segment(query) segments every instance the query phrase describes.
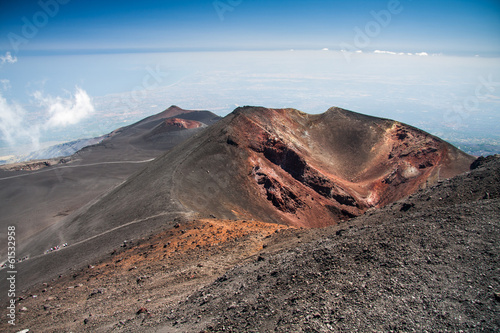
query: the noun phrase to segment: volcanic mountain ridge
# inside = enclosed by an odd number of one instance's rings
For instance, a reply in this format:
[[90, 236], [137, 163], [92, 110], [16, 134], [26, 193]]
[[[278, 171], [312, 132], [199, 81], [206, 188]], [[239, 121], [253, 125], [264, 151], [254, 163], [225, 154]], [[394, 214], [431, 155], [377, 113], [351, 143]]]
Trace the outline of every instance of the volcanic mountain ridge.
[[380, 207], [410, 194], [418, 189], [433, 183], [440, 177], [450, 177], [467, 170], [473, 159], [445, 142], [420, 130], [398, 122], [366, 116], [334, 107], [321, 115], [309, 115], [293, 109], [274, 110], [259, 108], [243, 108], [235, 111], [235, 116], [226, 129], [228, 144], [246, 152], [246, 167], [251, 170], [248, 185], [259, 189], [261, 196], [266, 198], [279, 211], [288, 224], [309, 227], [323, 226], [360, 215], [371, 207]]
[[[170, 329], [184, 330], [186, 323], [183, 313], [196, 313], [196, 317], [205, 320], [198, 308], [212, 301], [205, 291], [221, 296], [210, 310], [209, 323], [197, 322], [195, 328], [223, 331], [225, 323], [237, 327], [231, 318], [213, 317], [223, 308], [234, 314], [233, 318], [245, 317], [240, 331], [254, 328], [264, 321], [260, 316], [270, 312], [258, 306], [264, 299], [261, 294], [250, 310], [244, 305], [255, 300], [247, 294], [240, 301], [238, 289], [273, 295], [269, 288], [289, 291], [282, 281], [290, 281], [295, 296], [306, 291], [307, 301], [319, 305], [316, 294], [335, 306], [341, 292], [345, 300], [360, 301], [350, 291], [334, 283], [328, 289], [341, 289], [335, 295], [318, 287], [329, 281], [338, 281], [340, 257], [347, 256], [346, 273], [354, 277], [359, 270], [356, 263], [369, 264], [373, 273], [383, 267], [370, 282], [375, 291], [377, 278], [400, 272], [405, 281], [411, 281], [411, 275], [422, 271], [420, 265], [427, 255], [426, 269], [433, 265], [426, 239], [432, 240], [432, 249], [443, 240], [418, 231], [419, 223], [387, 219], [391, 215], [416, 217], [428, 230], [443, 229], [442, 239], [450, 232], [459, 242], [460, 256], [466, 256], [463, 233], [442, 219], [428, 223], [427, 216], [420, 216], [415, 207], [425, 210], [447, 201], [448, 196], [459, 195], [470, 206], [478, 196], [487, 203], [499, 194], [492, 189], [498, 180], [498, 167], [464, 176], [447, 187], [447, 196], [440, 194], [440, 187], [420, 191], [419, 198], [396, 203], [400, 199], [447, 178], [467, 171], [474, 158], [443, 141], [418, 129], [395, 121], [367, 116], [334, 107], [321, 115], [311, 115], [292, 109], [270, 109], [258, 107], [242, 107], [211, 126], [196, 127], [197, 133], [153, 161], [111, 191], [60, 219], [31, 238], [25, 250], [33, 257], [16, 265], [22, 273], [17, 282], [20, 290], [45, 282], [37, 292], [51, 294], [42, 300], [25, 302], [29, 313], [22, 322], [28, 323], [42, 311], [49, 317], [63, 315], [62, 327], [70, 321], [77, 330], [94, 330], [105, 322], [116, 330], [127, 329], [127, 322], [138, 326], [132, 331], [144, 331], [139, 326], [148, 321], [153, 326], [163, 322], [158, 316], [151, 323], [148, 309], [134, 308], [145, 300], [139, 299], [121, 314], [115, 311], [116, 306], [106, 307], [109, 318], [90, 318], [88, 304], [99, 305], [117, 299], [120, 308], [126, 292], [141, 296], [143, 287], [154, 281], [154, 288], [162, 289], [165, 277], [180, 282], [179, 286], [197, 286], [190, 282], [199, 273], [204, 276], [198, 287], [213, 283], [200, 293], [196, 293], [166, 319], [161, 309], [166, 296], [172, 306], [179, 299], [171, 289], [157, 297], [153, 288], [149, 294], [154, 300], [156, 315], [163, 314]], [[156, 138], [150, 144], [145, 136], [161, 126], [168, 137], [179, 121], [152, 117], [116, 131], [106, 143], [82, 152], [80, 156], [102, 157], [105, 152], [122, 153], [144, 150], [166, 141]], [[328, 229], [296, 230], [296, 227], [320, 227], [329, 225], [329, 237], [301, 248], [301, 256], [284, 278], [267, 266], [268, 260], [262, 257], [223, 276], [222, 272], [271, 246], [278, 252], [304, 235], [311, 241]], [[321, 309], [296, 323], [287, 313], [280, 319], [274, 315], [269, 327], [329, 327], [351, 310], [334, 307], [323, 313]], [[370, 209], [386, 207], [363, 215], [358, 221], [371, 221], [369, 227], [360, 226], [361, 233], [346, 231], [346, 220]], [[474, 215], [482, 236], [489, 235], [487, 250], [491, 252], [496, 230], [489, 222], [480, 220]], [[208, 124], [200, 118], [211, 114], [190, 112], [172, 117]], [[286, 267], [293, 259], [294, 251], [275, 257], [280, 267]], [[68, 247], [45, 255], [39, 254], [52, 245], [68, 243]], [[78, 310], [59, 309], [66, 300], [78, 300]], [[340, 247], [328, 246], [338, 236], [349, 241]], [[388, 260], [403, 250], [406, 257], [396, 264]], [[468, 180], [473, 182], [454, 193], [450, 187]], [[283, 293], [288, 302], [295, 306], [299, 298]], [[397, 311], [401, 312], [408, 302], [398, 298]], [[128, 277], [115, 289], [109, 286], [121, 280], [121, 274]], [[499, 210], [485, 204], [484, 209], [493, 215]], [[205, 269], [211, 249], [215, 251], [209, 268]], [[398, 239], [409, 238], [410, 251]], [[66, 285], [61, 289], [56, 282], [59, 275]], [[494, 264], [489, 258], [484, 266], [491, 270]], [[297, 275], [305, 266], [307, 279]], [[269, 305], [281, 313], [285, 312], [275, 303]], [[315, 288], [305, 288], [311, 282], [318, 281]], [[310, 325], [324, 316], [328, 321]], [[413, 266], [408, 276], [406, 260]], [[236, 279], [240, 271], [246, 274], [244, 279]], [[464, 219], [458, 226], [463, 229], [468, 225]], [[446, 254], [449, 258], [456, 252], [451, 248]], [[425, 309], [424, 318], [434, 315]], [[217, 240], [220, 236], [222, 248], [217, 248]], [[127, 249], [138, 240], [140, 246]], [[116, 323], [113, 316], [126, 319]], [[120, 274], [113, 275], [116, 267], [120, 268]], [[236, 295], [225, 295], [221, 288]], [[481, 179], [488, 180], [483, 190]], [[181, 122], [188, 127], [197, 123]], [[192, 265], [185, 267], [187, 256]], [[128, 321], [129, 311], [135, 318]], [[185, 119], [194, 114], [197, 119]], [[121, 245], [125, 252], [116, 251]], [[383, 238], [390, 244], [382, 245]]]
[[[22, 249], [22, 255], [30, 255], [31, 259], [22, 263], [28, 273], [21, 278], [19, 284], [29, 285], [100, 257], [120, 245], [121, 240], [147, 236], [193, 219], [214, 218], [233, 220], [252, 220], [298, 227], [325, 227], [362, 214], [372, 207], [382, 207], [442, 179], [467, 171], [474, 158], [428, 133], [395, 121], [367, 116], [334, 107], [323, 114], [311, 115], [292, 109], [270, 109], [259, 107], [242, 107], [206, 129], [200, 129], [197, 133], [154, 160], [113, 190], [77, 209], [62, 216], [31, 238], [29, 244]], [[165, 122], [153, 117], [118, 131], [98, 147], [80, 153], [82, 157], [89, 153], [115, 151], [129, 154], [140, 147], [146, 152], [148, 145], [134, 146], [144, 135]], [[65, 243], [71, 246], [56, 254], [40, 255], [55, 245]], [[124, 150], [118, 143], [129, 144], [130, 149]], [[195, 112], [182, 116], [184, 120]]]
[[413, 127], [395, 121], [367, 116], [334, 107], [322, 115], [311, 115], [292, 109], [269, 109], [257, 107], [244, 107], [238, 109], [208, 129], [192, 137], [157, 159], [115, 191], [69, 223], [102, 225], [105, 220], [115, 227], [128, 219], [141, 219], [174, 211], [179, 216], [213, 216], [230, 219], [252, 219], [301, 227], [320, 227], [333, 224], [362, 214], [371, 207], [381, 207], [442, 179], [467, 171], [474, 158], [438, 138]]
[[[120, 128], [102, 137], [99, 143], [85, 147], [72, 156], [53, 160], [33, 161], [9, 165], [0, 166], [0, 227], [4, 230], [11, 225], [17, 225], [18, 255], [21, 257], [37, 255], [58, 244], [51, 240], [34, 249], [33, 245], [39, 243], [39, 234], [91, 202], [108, 192], [136, 172], [142, 169], [145, 164], [200, 131], [222, 118], [209, 111], [187, 110], [172, 106], [162, 112], [125, 127]], [[5, 259], [7, 249], [3, 247], [0, 251], [0, 262]], [[72, 242], [69, 238], [65, 242]]]

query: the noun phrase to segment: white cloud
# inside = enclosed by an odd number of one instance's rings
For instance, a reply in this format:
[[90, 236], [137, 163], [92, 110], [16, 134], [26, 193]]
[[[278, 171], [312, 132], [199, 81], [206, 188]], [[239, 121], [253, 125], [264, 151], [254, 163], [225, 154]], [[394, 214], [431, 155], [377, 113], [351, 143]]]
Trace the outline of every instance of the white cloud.
[[96, 111], [95, 110], [91, 99], [85, 91], [77, 87], [74, 97], [67, 99], [59, 97], [54, 98], [50, 96], [44, 97], [40, 91], [35, 92], [34, 97], [38, 100], [39, 104], [46, 108], [50, 118], [45, 124], [45, 128], [62, 127], [70, 125], [75, 125]]
[[397, 53], [389, 51], [387, 51], [375, 50], [374, 53], [377, 54], [385, 54], [396, 55]]
[[25, 120], [26, 112], [21, 106], [16, 103], [9, 103], [0, 93], [0, 132], [3, 139], [13, 146], [20, 139], [29, 139], [34, 147], [37, 147], [39, 143], [39, 127], [36, 125], [29, 126]]
[[428, 56], [429, 54], [425, 52], [417, 53], [398, 53], [390, 51], [376, 50], [372, 53], [377, 54], [383, 54], [396, 55], [405, 56], [403, 55], [414, 56]]
[[37, 92], [33, 95], [47, 116], [45, 122], [35, 123], [29, 122], [27, 113], [24, 108], [15, 102], [10, 102], [0, 94], [0, 137], [8, 142], [9, 146], [16, 146], [29, 140], [33, 150], [38, 149], [42, 130], [49, 130], [76, 124], [93, 113], [95, 110], [91, 99], [85, 91], [77, 87], [74, 95], [68, 98], [45, 96], [41, 92]]
[[17, 57], [13, 57], [10, 52], [6, 52], [5, 56], [0, 56], [0, 65], [2, 65], [6, 63], [14, 64], [15, 63], [18, 61]]

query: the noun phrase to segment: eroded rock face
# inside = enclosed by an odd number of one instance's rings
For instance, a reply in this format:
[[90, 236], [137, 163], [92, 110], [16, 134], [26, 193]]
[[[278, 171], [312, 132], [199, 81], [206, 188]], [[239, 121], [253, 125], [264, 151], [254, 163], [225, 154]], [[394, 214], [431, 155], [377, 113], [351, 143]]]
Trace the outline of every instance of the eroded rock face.
[[297, 212], [298, 209], [303, 207], [304, 203], [292, 190], [284, 185], [278, 180], [261, 171], [260, 167], [256, 166], [252, 171], [252, 175], [257, 183], [261, 188], [263, 193], [272, 204], [280, 211], [293, 214]]
[[321, 115], [309, 115], [296, 110], [278, 110], [246, 107], [236, 110], [234, 118], [223, 132], [227, 134], [225, 142], [248, 155], [246, 165], [250, 168], [249, 181], [269, 203], [279, 211], [290, 224], [298, 226], [320, 226], [333, 223], [360, 215], [372, 207], [380, 207], [400, 199], [444, 177], [448, 177], [467, 171], [473, 159], [447, 143], [423, 131], [395, 121], [365, 116], [345, 110], [334, 108]]

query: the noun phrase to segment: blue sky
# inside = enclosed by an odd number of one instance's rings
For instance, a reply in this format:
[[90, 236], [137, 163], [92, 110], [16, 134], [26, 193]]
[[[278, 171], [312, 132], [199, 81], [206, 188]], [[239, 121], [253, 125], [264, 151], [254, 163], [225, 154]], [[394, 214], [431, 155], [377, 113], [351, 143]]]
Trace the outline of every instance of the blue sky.
[[321, 113], [333, 105], [368, 114], [395, 119], [414, 125], [458, 144], [496, 143], [496, 152], [500, 152], [500, 1], [359, 0], [355, 1], [317, 0], [302, 1], [242, 0], [171, 1], [19, 0], [0, 2], [0, 156], [23, 153], [48, 144], [101, 135], [162, 110], [173, 104], [190, 109], [207, 109], [224, 116], [240, 105], [260, 105], [268, 107], [293, 107], [309, 113]]
[[392, 0], [350, 1], [320, 0], [296, 1], [269, 0], [167, 1], [144, 0], [138, 1], [122, 1], [40, 0], [51, 10], [57, 5], [56, 14], [45, 22], [39, 12], [45, 10], [35, 1], [20, 0], [16, 1], [2, 1], [0, 5], [0, 51], [12, 51], [10, 32], [22, 37], [23, 17], [32, 23], [41, 23], [37, 35], [19, 47], [20, 53], [35, 54], [42, 52], [97, 52], [123, 50], [216, 50], [281, 49], [285, 48], [306, 49], [325, 48], [338, 49], [341, 43], [353, 43], [356, 26], [364, 31], [368, 23], [374, 20], [372, 12], [379, 13], [394, 5], [398, 13], [392, 13], [388, 24], [370, 42], [369, 48], [412, 52], [423, 51], [436, 53], [496, 55], [500, 54], [500, 2], [493, 0], [464, 1]]

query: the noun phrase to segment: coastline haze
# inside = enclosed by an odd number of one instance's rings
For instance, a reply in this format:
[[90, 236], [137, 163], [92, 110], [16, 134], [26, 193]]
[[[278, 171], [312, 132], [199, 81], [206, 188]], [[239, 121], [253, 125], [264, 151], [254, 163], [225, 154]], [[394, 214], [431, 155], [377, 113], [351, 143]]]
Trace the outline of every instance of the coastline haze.
[[[35, 56], [23, 58], [22, 68], [6, 67], [2, 70], [9, 77], [14, 77], [2, 94], [9, 106], [19, 103], [26, 111], [20, 126], [31, 133], [35, 131], [29, 127], [40, 127], [47, 116], [46, 106], [33, 103], [35, 91], [48, 96], [71, 96], [75, 87], [81, 88], [91, 96], [95, 111], [91, 117], [86, 117], [76, 124], [54, 128], [39, 133], [40, 144], [49, 141], [68, 141], [102, 135], [162, 110], [173, 104], [190, 109], [208, 109], [223, 117], [240, 105], [261, 105], [269, 107], [291, 107], [313, 113], [322, 113], [332, 105], [371, 115], [395, 119], [423, 129], [459, 145], [464, 143], [464, 138], [469, 138], [472, 143], [488, 142], [499, 145], [500, 123], [497, 110], [500, 102], [500, 88], [495, 80], [500, 77], [500, 63], [497, 58], [463, 57], [440, 55], [417, 56], [386, 53], [356, 53], [350, 55], [350, 62], [340, 51], [324, 51], [286, 50], [280, 51], [203, 52], [147, 53], [93, 55]], [[27, 137], [19, 136], [14, 148], [2, 139], [3, 155], [26, 153], [26, 145], [33, 150]], [[485, 81], [492, 84], [481, 88]], [[46, 64], [43, 68], [39, 68], [40, 63]], [[482, 95], [476, 97], [477, 89]]]

